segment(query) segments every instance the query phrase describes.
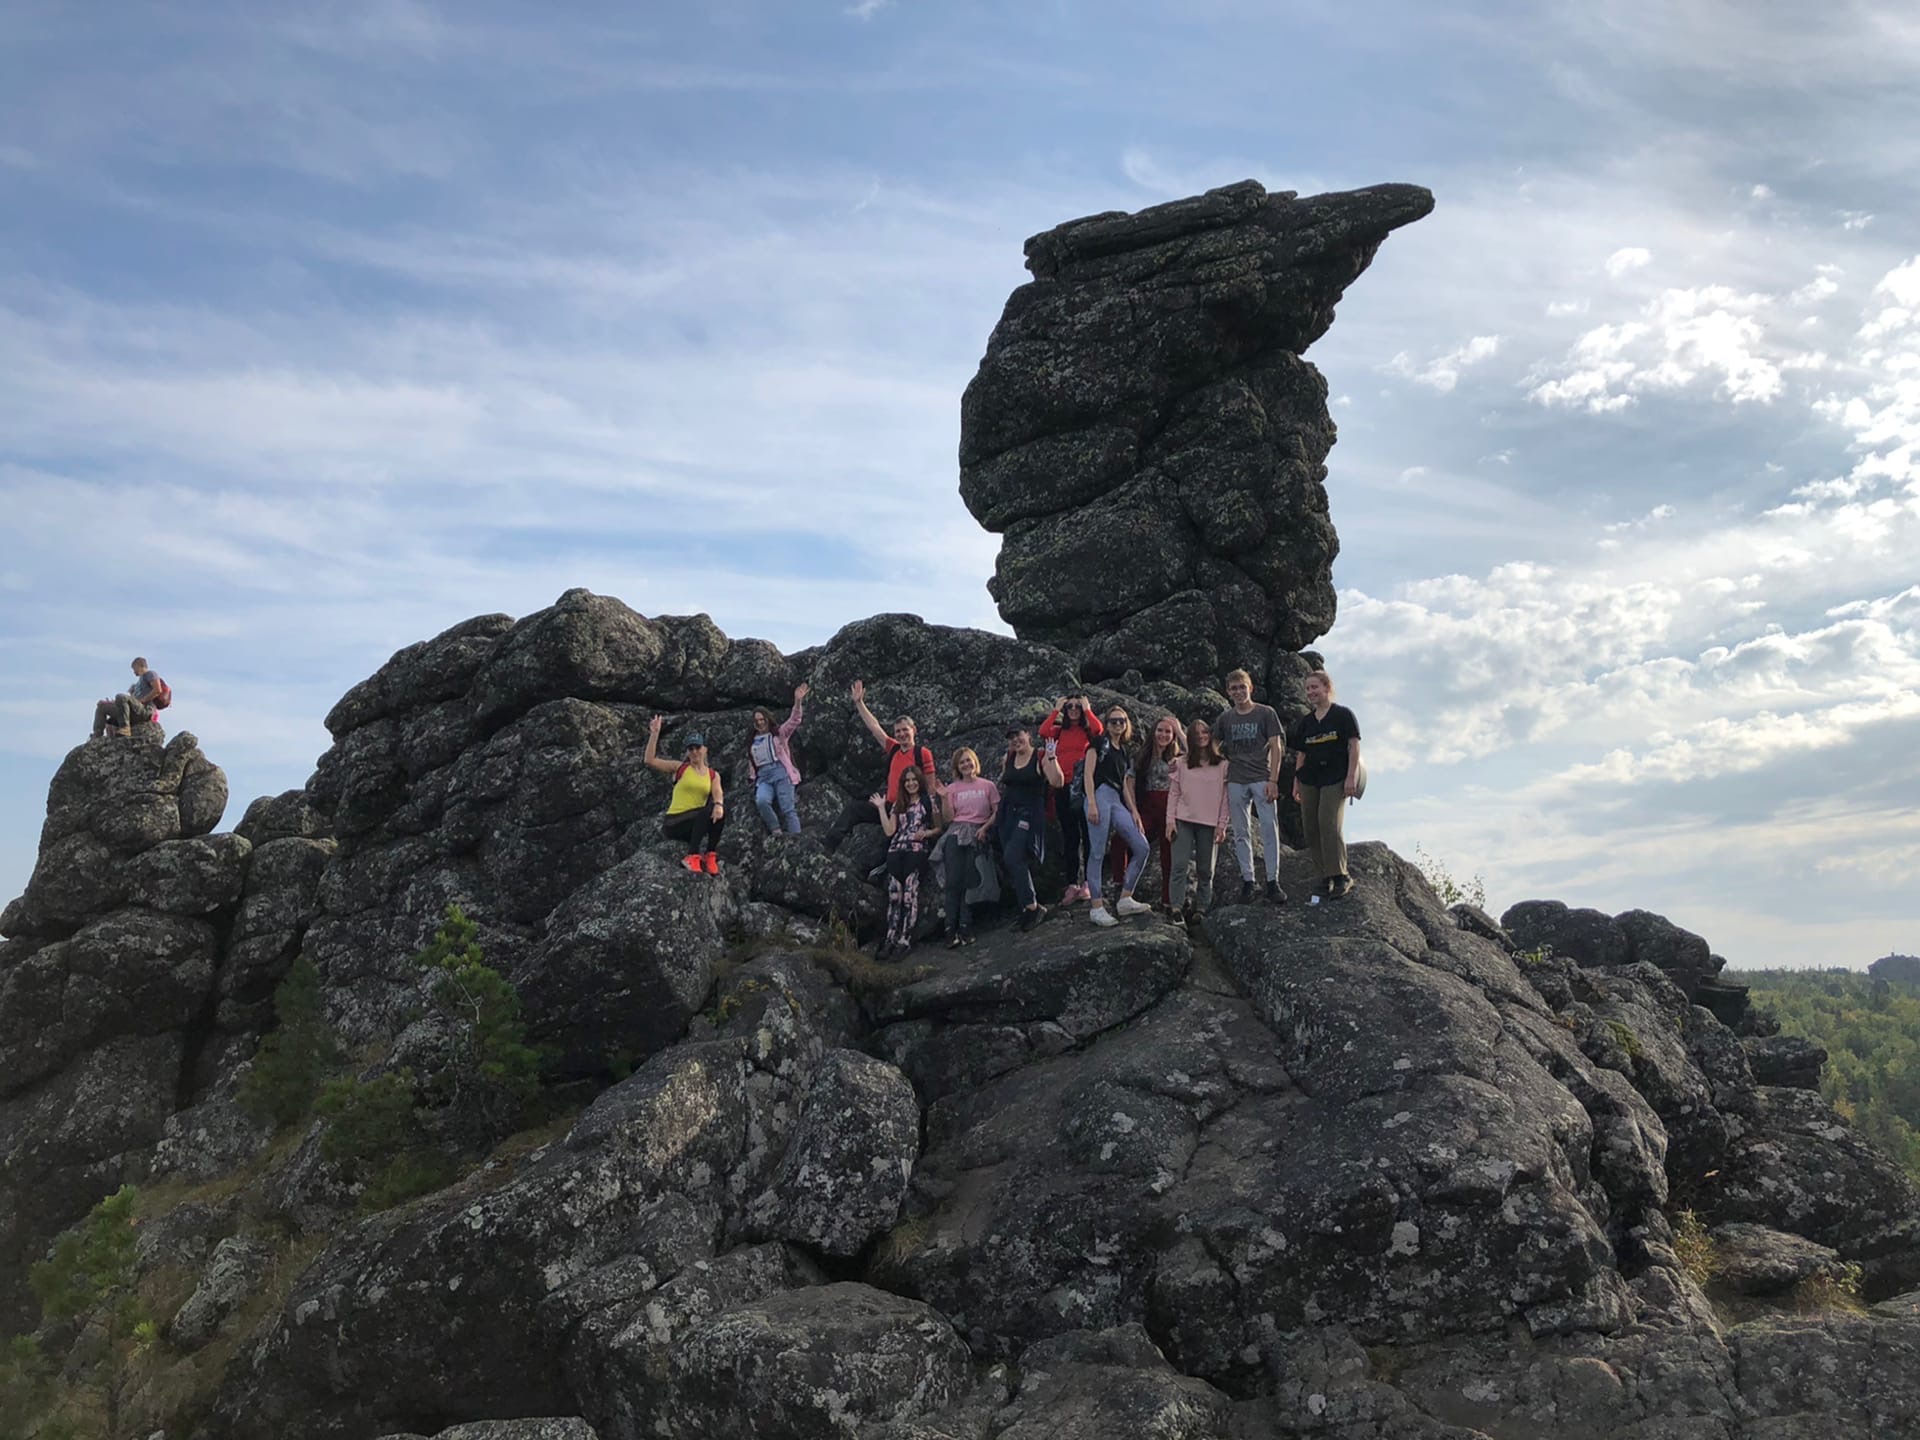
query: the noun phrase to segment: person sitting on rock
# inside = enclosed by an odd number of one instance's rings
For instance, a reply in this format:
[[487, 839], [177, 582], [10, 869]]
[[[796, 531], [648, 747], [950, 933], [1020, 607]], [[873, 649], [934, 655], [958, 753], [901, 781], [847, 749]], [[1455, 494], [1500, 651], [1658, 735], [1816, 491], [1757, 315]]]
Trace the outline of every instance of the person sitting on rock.
[[163, 697], [170, 697], [170, 692], [163, 679], [149, 668], [145, 657], [136, 657], [130, 662], [135, 678], [127, 691], [96, 703], [91, 738], [103, 738], [110, 728], [120, 737], [131, 737], [133, 724], [152, 721], [158, 708], [165, 708]]
[[[864, 726], [882, 748], [886, 764], [885, 794], [890, 802], [898, 802], [902, 772], [916, 766], [923, 776], [922, 790], [929, 798], [938, 793], [940, 787], [932, 751], [917, 741], [917, 726], [912, 717], [904, 714], [896, 717], [890, 735], [866, 705], [864, 681], [856, 678], [850, 689], [851, 698]], [[823, 845], [831, 853], [865, 816], [866, 806], [851, 801], [827, 832]]]
[[1090, 845], [1085, 815], [1087, 797], [1083, 791], [1081, 773], [1090, 744], [1103, 733], [1103, 725], [1084, 694], [1061, 697], [1039, 729], [1049, 755], [1054, 757], [1066, 782], [1066, 805], [1057, 807], [1064, 847], [1063, 856], [1068, 882], [1059, 902], [1062, 906], [1090, 898], [1092, 890], [1077, 880]]
[[1035, 750], [1028, 727], [1017, 722], [1006, 730], [1008, 746], [1000, 772], [998, 822], [1002, 859], [1021, 911], [1019, 929], [1028, 930], [1045, 920], [1048, 910], [1038, 902], [1031, 869], [1043, 861], [1048, 790], [1061, 788], [1065, 782], [1056, 758]]
[[[1133, 738], [1130, 712], [1116, 704], [1107, 714], [1103, 734], [1094, 739], [1083, 761], [1082, 788], [1087, 797], [1085, 813], [1089, 828], [1090, 850], [1085, 872], [1091, 900], [1089, 918], [1095, 925], [1110, 926], [1118, 923], [1118, 918], [1150, 912], [1151, 907], [1132, 898], [1149, 853], [1137, 810], [1133, 761], [1128, 747]], [[1101, 874], [1110, 837], [1117, 833], [1128, 846], [1131, 857], [1117, 903], [1110, 910], [1104, 902]]]
[[664, 836], [682, 841], [689, 848], [683, 863], [690, 872], [717, 875], [719, 871], [718, 847], [725, 818], [723, 787], [720, 774], [709, 767], [706, 739], [699, 731], [684, 738], [685, 759], [678, 763], [658, 757], [657, 750], [664, 717], [655, 716], [650, 719], [644, 761], [649, 768], [673, 777], [673, 788], [662, 830]]
[[1251, 806], [1259, 821], [1267, 874], [1266, 898], [1282, 904], [1288, 898], [1276, 880], [1279, 845], [1278, 813], [1279, 775], [1284, 754], [1284, 727], [1273, 707], [1253, 702], [1251, 676], [1239, 668], [1226, 676], [1226, 689], [1231, 705], [1213, 722], [1214, 735], [1227, 758], [1229, 818], [1242, 880], [1240, 900], [1252, 899], [1255, 884], [1254, 859], [1247, 809]]
[[1343, 832], [1345, 805], [1357, 792], [1360, 761], [1360, 730], [1352, 710], [1334, 703], [1334, 683], [1325, 671], [1314, 671], [1305, 680], [1310, 711], [1293, 722], [1286, 740], [1294, 762], [1293, 798], [1300, 805], [1304, 837], [1315, 862], [1324, 895], [1339, 898], [1352, 891]]
[[952, 778], [939, 796], [945, 818], [944, 861], [945, 916], [949, 949], [974, 942], [971, 908], [965, 897], [975, 881], [977, 867], [999, 804], [999, 791], [995, 784], [981, 776], [978, 755], [969, 747], [960, 747], [952, 757]]
[[756, 707], [752, 716], [753, 733], [747, 748], [748, 781], [753, 785], [755, 804], [768, 832], [798, 834], [802, 828], [794, 794], [801, 775], [791, 755], [790, 739], [802, 722], [804, 701], [810, 690], [804, 683], [794, 688], [791, 714], [777, 728], [770, 712], [763, 707]]
[[889, 844], [885, 861], [888, 901], [884, 928], [875, 959], [884, 962], [902, 957], [911, 946], [918, 919], [920, 881], [929, 844], [939, 834], [939, 819], [928, 787], [919, 769], [908, 765], [900, 776], [897, 800], [878, 792], [869, 797]]
[[1189, 863], [1193, 864], [1197, 873], [1193, 910], [1204, 911], [1210, 903], [1217, 848], [1226, 838], [1228, 824], [1227, 767], [1207, 721], [1197, 718], [1189, 724], [1185, 753], [1172, 763], [1164, 833], [1172, 842], [1170, 906], [1175, 923], [1184, 923], [1191, 918], [1187, 897]]

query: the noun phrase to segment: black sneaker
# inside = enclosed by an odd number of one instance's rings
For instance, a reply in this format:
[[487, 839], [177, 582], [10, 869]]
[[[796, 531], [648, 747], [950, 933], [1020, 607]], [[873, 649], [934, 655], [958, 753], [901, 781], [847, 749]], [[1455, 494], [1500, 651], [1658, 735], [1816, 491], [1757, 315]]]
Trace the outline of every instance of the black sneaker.
[[1352, 893], [1354, 886], [1353, 880], [1349, 877], [1334, 877], [1330, 882], [1329, 894], [1331, 898], [1344, 898]]
[[1252, 901], [1255, 893], [1255, 885], [1253, 879], [1243, 879], [1241, 886], [1239, 899], [1244, 903]]
[[1168, 917], [1174, 925], [1184, 928], [1187, 924], [1187, 917], [1183, 910], [1175, 909], [1170, 911]]
[[1283, 905], [1287, 903], [1288, 897], [1286, 893], [1279, 885], [1277, 881], [1267, 880], [1265, 887], [1265, 894], [1268, 901]]
[[1030, 929], [1036, 928], [1047, 919], [1050, 912], [1048, 908], [1043, 905], [1037, 905], [1031, 910], [1026, 913], [1025, 928]]

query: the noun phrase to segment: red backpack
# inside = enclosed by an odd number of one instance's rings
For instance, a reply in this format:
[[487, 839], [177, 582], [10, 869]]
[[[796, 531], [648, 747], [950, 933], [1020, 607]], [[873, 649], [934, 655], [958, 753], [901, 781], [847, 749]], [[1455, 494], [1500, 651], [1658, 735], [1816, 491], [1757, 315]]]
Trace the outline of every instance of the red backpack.
[[157, 675], [154, 676], [156, 687], [155, 692], [151, 699], [151, 707], [156, 711], [164, 710], [170, 707], [172, 700], [172, 693], [170, 687], [165, 680]]

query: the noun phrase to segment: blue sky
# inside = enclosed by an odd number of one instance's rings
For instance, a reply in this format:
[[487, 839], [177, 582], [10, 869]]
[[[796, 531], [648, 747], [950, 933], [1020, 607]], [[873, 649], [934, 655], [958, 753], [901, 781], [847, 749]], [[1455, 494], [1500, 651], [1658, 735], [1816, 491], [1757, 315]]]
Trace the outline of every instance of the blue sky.
[[1321, 647], [1367, 732], [1373, 787], [1352, 828], [1483, 874], [1495, 908], [1529, 896], [1669, 912], [1738, 964], [1859, 964], [1920, 942], [1920, 295], [1920, 18], [1899, 4], [1604, 0], [1575, 4], [716, 3], [698, 7], [380, 3], [118, 7], [0, 2], [0, 893], [25, 884], [51, 770], [140, 651], [179, 687], [177, 718], [229, 772], [235, 803], [305, 781], [332, 701], [396, 648], [479, 611], [530, 612], [576, 583], [797, 649], [881, 608], [997, 628], [984, 586], [995, 548], [957, 499], [957, 405], [1035, 230], [1248, 177], [1303, 192], [1402, 180], [1434, 189], [1436, 214], [1390, 240], [1311, 357], [1327, 374], [1342, 435], [1330, 459], [1342, 617]]

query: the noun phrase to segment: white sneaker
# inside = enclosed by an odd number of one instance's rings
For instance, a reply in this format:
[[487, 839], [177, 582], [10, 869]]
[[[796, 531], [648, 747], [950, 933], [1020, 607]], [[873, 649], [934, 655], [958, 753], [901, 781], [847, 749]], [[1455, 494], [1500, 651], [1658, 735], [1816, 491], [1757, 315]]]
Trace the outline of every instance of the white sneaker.
[[1114, 908], [1118, 916], [1125, 917], [1151, 913], [1152, 906], [1139, 901], [1130, 896], [1122, 896], [1117, 902]]
[[1118, 921], [1114, 914], [1102, 904], [1098, 904], [1091, 909], [1088, 917], [1092, 923], [1099, 926], [1108, 927], [1116, 925]]

